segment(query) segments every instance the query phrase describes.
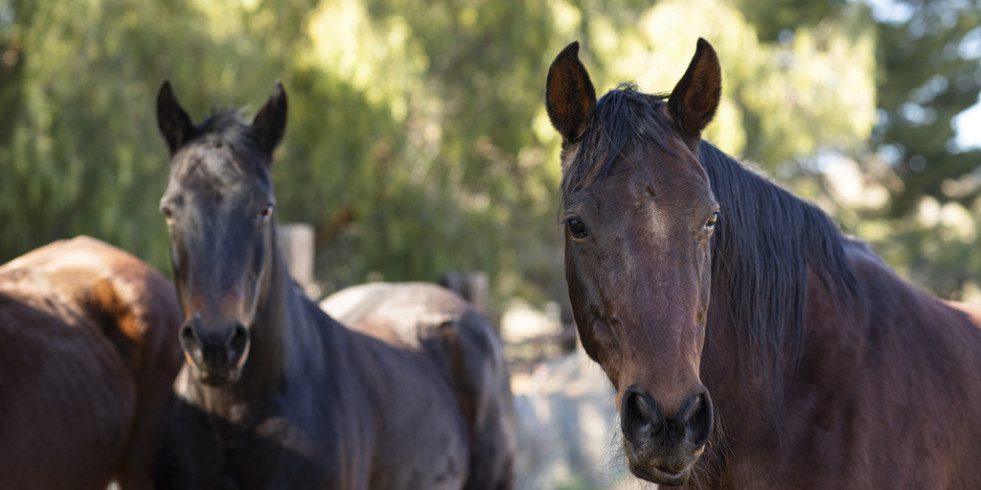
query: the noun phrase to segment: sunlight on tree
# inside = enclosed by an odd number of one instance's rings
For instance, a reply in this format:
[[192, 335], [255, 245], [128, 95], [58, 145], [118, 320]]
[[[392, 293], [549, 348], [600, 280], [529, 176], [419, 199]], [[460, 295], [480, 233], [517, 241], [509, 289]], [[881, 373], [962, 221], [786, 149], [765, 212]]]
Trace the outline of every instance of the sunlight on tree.
[[[249, 118], [279, 78], [290, 97], [290, 123], [273, 171], [282, 219], [312, 223], [317, 235], [317, 273], [327, 291], [371, 278], [433, 280], [446, 270], [480, 269], [489, 273], [495, 299], [565, 300], [561, 230], [557, 224], [559, 139], [548, 122], [543, 103], [544, 77], [552, 57], [575, 39], [600, 95], [623, 81], [635, 81], [644, 92], [667, 92], [684, 72], [698, 37], [708, 38], [719, 52], [724, 71], [723, 105], [705, 136], [725, 151], [754, 162], [837, 216], [847, 230], [870, 240], [899, 271], [943, 294], [955, 294], [981, 271], [981, 261], [970, 242], [977, 231], [981, 190], [976, 154], [949, 152], [950, 119], [975, 101], [981, 77], [971, 35], [976, 14], [952, 3], [955, 17], [897, 0], [910, 14], [890, 17], [862, 2], [664, 0], [653, 3], [634, 0], [474, 0], [429, 4], [408, 0], [164, 0], [89, 0], [70, 4], [53, 0], [0, 0], [0, 157], [6, 178], [0, 181], [0, 258], [9, 258], [54, 239], [84, 233], [114, 242], [168, 271], [166, 231], [156, 209], [167, 170], [166, 151], [157, 134], [153, 114], [155, 91], [168, 78], [195, 121], [217, 108], [238, 107]], [[942, 209], [936, 220], [915, 220], [929, 197]], [[861, 179], [855, 185], [834, 187], [835, 175]], [[908, 66], [929, 57], [922, 74]]]

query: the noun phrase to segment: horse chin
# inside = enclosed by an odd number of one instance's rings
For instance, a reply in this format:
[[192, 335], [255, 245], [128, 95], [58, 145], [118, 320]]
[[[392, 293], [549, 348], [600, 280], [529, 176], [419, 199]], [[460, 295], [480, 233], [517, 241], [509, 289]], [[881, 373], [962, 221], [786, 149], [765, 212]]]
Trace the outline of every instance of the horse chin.
[[668, 464], [653, 458], [645, 458], [639, 455], [629, 447], [625, 447], [625, 451], [629, 469], [634, 476], [664, 486], [679, 486], [685, 484], [689, 479], [694, 465], [698, 458], [694, 455], [682, 464]]
[[687, 483], [691, 473], [691, 468], [686, 469], [678, 473], [674, 473], [655, 467], [638, 467], [634, 465], [630, 465], [630, 469], [633, 474], [639, 478], [655, 483], [662, 486], [679, 486]]

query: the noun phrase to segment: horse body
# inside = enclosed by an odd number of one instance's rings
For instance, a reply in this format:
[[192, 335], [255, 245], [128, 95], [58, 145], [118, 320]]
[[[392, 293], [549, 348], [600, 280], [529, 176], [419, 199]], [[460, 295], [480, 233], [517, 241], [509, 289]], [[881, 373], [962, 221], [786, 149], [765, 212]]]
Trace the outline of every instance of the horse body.
[[[178, 396], [167, 412], [167, 428], [160, 442], [156, 481], [161, 488], [459, 489], [480, 469], [470, 467], [472, 443], [455, 384], [435, 350], [414, 345], [390, 325], [378, 324], [360, 331], [347, 329], [323, 312], [294, 285], [276, 246], [274, 222], [275, 202], [269, 170], [272, 152], [285, 130], [286, 100], [280, 85], [249, 126], [232, 114], [220, 114], [195, 127], [165, 84], [158, 98], [158, 123], [171, 151], [171, 180], [160, 204], [171, 231], [171, 253], [177, 290], [186, 317], [179, 336], [187, 360], [174, 386]], [[497, 350], [465, 354], [499, 356]]]
[[170, 283], [134, 256], [86, 236], [41, 247], [0, 267], [0, 344], [9, 349], [0, 360], [0, 458], [0, 469], [6, 486], [29, 489], [56, 488], [102, 489], [113, 478], [124, 488], [152, 488], [153, 449], [158, 421], [170, 392], [170, 385], [180, 365], [180, 353], [174, 337], [180, 323], [179, 308]]
[[448, 380], [457, 404], [461, 407], [469, 436], [469, 472], [465, 488], [495, 490], [511, 488], [516, 441], [514, 409], [507, 370], [503, 360], [500, 340], [485, 319], [460, 297], [444, 288], [429, 283], [372, 283], [348, 288], [333, 294], [320, 303], [322, 308], [349, 328], [429, 360], [438, 369], [437, 378]]
[[574, 43], [558, 56], [549, 71], [547, 103], [550, 119], [563, 138], [563, 201], [566, 230], [566, 271], [574, 313], [585, 351], [602, 366], [617, 390], [625, 455], [634, 475], [664, 485], [691, 488], [915, 488], [962, 489], [981, 488], [981, 308], [941, 301], [904, 282], [863, 244], [844, 236], [827, 215], [701, 140], [701, 133], [716, 112], [721, 91], [721, 72], [716, 54], [708, 43], [700, 39], [691, 65], [669, 96], [644, 94], [624, 85], [598, 100]]

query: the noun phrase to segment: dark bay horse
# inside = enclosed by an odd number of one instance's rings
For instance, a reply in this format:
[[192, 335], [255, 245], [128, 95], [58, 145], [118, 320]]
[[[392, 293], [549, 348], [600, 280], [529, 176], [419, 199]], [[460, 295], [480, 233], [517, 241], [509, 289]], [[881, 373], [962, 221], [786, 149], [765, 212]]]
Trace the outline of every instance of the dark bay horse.
[[[271, 177], [272, 153], [286, 131], [287, 97], [279, 84], [249, 125], [233, 113], [219, 113], [195, 126], [165, 82], [157, 101], [158, 124], [171, 153], [170, 179], [160, 205], [170, 230], [173, 273], [185, 320], [179, 335], [187, 361], [174, 386], [178, 396], [168, 410], [158, 453], [157, 480], [159, 488], [194, 489], [235, 488], [410, 489], [510, 488], [512, 451], [506, 414], [477, 410], [490, 397], [509, 396], [500, 366], [500, 350], [486, 343], [490, 332], [482, 322], [447, 322], [434, 329], [420, 326], [421, 335], [411, 342], [391, 324], [375, 324], [365, 328], [370, 334], [346, 328], [318, 308], [293, 282], [277, 247], [275, 233], [276, 204]], [[476, 455], [506, 462], [493, 468], [473, 459]], [[478, 412], [500, 420], [478, 421], [467, 418]], [[467, 429], [492, 427], [490, 433]]]
[[143, 262], [123, 251], [92, 238], [80, 237], [67, 241], [59, 241], [30, 252], [0, 267], [0, 487], [15, 489], [104, 489], [112, 478], [124, 489], [153, 489], [152, 470], [156, 430], [182, 358], [175, 338], [182, 319], [172, 284]]
[[862, 243], [844, 236], [827, 215], [701, 140], [701, 132], [714, 117], [721, 95], [721, 68], [711, 44], [700, 39], [689, 67], [670, 95], [649, 95], [625, 84], [598, 99], [574, 42], [553, 61], [547, 80], [547, 113], [562, 138], [562, 199], [566, 244], [566, 273], [574, 314], [585, 351], [601, 365], [616, 389], [624, 451], [630, 470], [638, 477], [661, 484], [699, 488], [854, 488], [981, 489], [981, 308], [939, 300], [904, 282]]

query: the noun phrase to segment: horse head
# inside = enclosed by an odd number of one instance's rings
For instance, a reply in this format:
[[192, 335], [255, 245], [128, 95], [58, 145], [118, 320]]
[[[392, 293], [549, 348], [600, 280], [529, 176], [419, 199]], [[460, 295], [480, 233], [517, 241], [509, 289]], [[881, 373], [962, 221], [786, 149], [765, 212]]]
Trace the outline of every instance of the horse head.
[[268, 101], [249, 124], [233, 113], [220, 113], [195, 126], [173, 94], [169, 83], [165, 82], [159, 92], [157, 103], [157, 123], [170, 151], [170, 176], [160, 207], [168, 226], [171, 239], [170, 250], [175, 282], [185, 318], [179, 334], [181, 346], [196, 378], [208, 385], [222, 385], [236, 382], [241, 375], [251, 346], [250, 333], [258, 308], [268, 294], [274, 258], [276, 204], [270, 172], [273, 151], [284, 134], [287, 110], [286, 94], [278, 82]]
[[630, 87], [613, 90], [598, 100], [588, 74], [578, 57], [578, 42], [562, 50], [549, 69], [547, 84], [547, 113], [562, 138], [563, 200], [566, 275], [575, 319], [585, 351], [602, 366], [616, 390], [624, 448], [630, 470], [639, 477], [665, 485], [685, 484], [713, 429], [713, 403], [699, 373], [711, 288], [712, 236], [721, 210], [699, 159], [700, 134], [713, 117], [720, 101], [721, 71], [717, 55], [709, 43], [700, 39], [690, 66], [669, 97], [643, 94]]

